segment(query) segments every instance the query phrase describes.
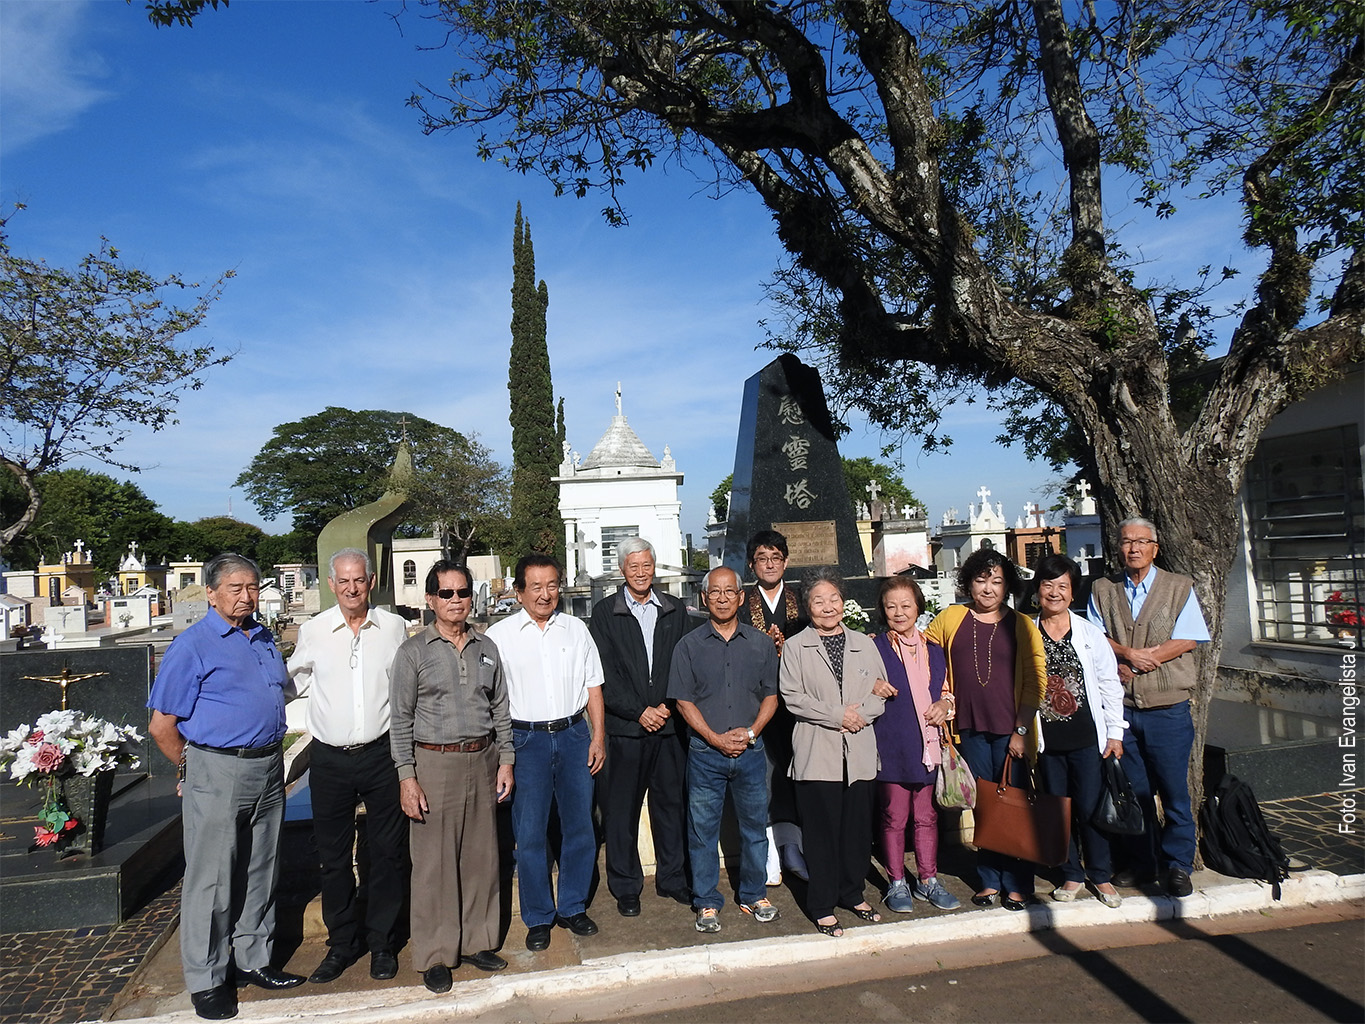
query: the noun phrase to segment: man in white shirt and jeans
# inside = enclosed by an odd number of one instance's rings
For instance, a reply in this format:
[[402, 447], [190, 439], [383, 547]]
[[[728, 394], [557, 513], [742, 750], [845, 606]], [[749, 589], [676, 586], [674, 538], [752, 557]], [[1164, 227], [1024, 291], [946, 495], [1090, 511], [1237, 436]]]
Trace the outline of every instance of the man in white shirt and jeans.
[[[597, 852], [592, 813], [594, 777], [606, 761], [602, 667], [586, 624], [559, 610], [560, 566], [552, 556], [531, 553], [518, 560], [514, 575], [514, 590], [522, 611], [490, 626], [486, 635], [496, 643], [507, 683], [516, 757], [516, 785], [511, 806], [521, 917], [528, 929], [526, 947], [533, 951], [546, 950], [555, 924], [583, 937], [599, 930], [585, 911]], [[552, 798], [557, 803], [561, 835], [558, 898], [551, 886], [547, 832]]]
[[[395, 930], [407, 889], [407, 822], [401, 808], [398, 778], [389, 745], [390, 670], [395, 653], [407, 638], [406, 621], [396, 614], [368, 606], [375, 577], [368, 554], [348, 547], [330, 558], [328, 583], [338, 603], [300, 626], [297, 648], [287, 664], [296, 696], [310, 697], [304, 723], [312, 737], [310, 752], [310, 787], [315, 838], [321, 864], [321, 900], [330, 951], [308, 980], [316, 984], [334, 981], [369, 949], [371, 977], [382, 980], [396, 976]], [[370, 867], [364, 930], [359, 919], [353, 861], [357, 804], [365, 804]]]

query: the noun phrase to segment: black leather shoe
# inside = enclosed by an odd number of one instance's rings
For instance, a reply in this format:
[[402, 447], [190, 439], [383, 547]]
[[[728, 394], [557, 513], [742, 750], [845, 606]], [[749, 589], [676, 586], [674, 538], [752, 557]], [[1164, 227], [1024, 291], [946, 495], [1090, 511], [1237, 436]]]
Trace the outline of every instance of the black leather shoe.
[[997, 893], [977, 893], [972, 896], [970, 900], [973, 905], [980, 907], [991, 907]]
[[624, 917], [636, 917], [640, 915], [641, 911], [641, 902], [639, 896], [624, 896], [617, 899], [617, 908], [620, 915]]
[[352, 965], [359, 959], [360, 953], [347, 953], [331, 948], [324, 959], [308, 978], [309, 983], [325, 984], [336, 980]]
[[508, 966], [507, 961], [495, 952], [491, 950], [485, 950], [475, 954], [461, 957], [461, 963], [468, 963], [481, 970], [489, 972], [501, 971]]
[[1110, 881], [1117, 887], [1128, 888], [1137, 888], [1155, 881], [1155, 875], [1149, 872], [1139, 871], [1132, 869], [1124, 869], [1114, 874]]
[[256, 970], [237, 969], [237, 985], [251, 984], [270, 991], [284, 990], [304, 983], [306, 979], [302, 976], [289, 973], [269, 965]]
[[685, 906], [691, 907], [692, 903], [692, 896], [689, 890], [676, 889], [656, 888], [656, 892], [659, 897], [667, 899], [671, 899]]
[[1192, 881], [1188, 873], [1179, 867], [1171, 867], [1168, 872], [1164, 881], [1164, 888], [1169, 895], [1176, 897], [1183, 897], [1191, 895], [1193, 891]]
[[555, 922], [557, 926], [568, 929], [574, 934], [580, 936], [590, 936], [598, 933], [598, 926], [584, 911], [567, 917], [557, 916]]
[[428, 990], [434, 993], [441, 993], [448, 992], [452, 986], [452, 973], [449, 967], [439, 964], [429, 968], [423, 972], [423, 983]]
[[1032, 901], [1030, 897], [1026, 897], [1022, 900], [1016, 900], [1006, 894], [1002, 894], [1001, 899], [1001, 905], [1009, 911], [1014, 912], [1023, 911]]
[[238, 1003], [234, 986], [224, 984], [209, 989], [191, 993], [192, 1002], [197, 1015], [201, 1018], [211, 1020], [224, 1020], [234, 1018], [238, 1012]]
[[397, 956], [391, 950], [378, 950], [371, 953], [370, 974], [371, 978], [377, 980], [389, 980], [396, 976], [398, 968]]
[[552, 927], [548, 924], [529, 927], [526, 942], [526, 949], [533, 951], [541, 951], [547, 949], [550, 943]]

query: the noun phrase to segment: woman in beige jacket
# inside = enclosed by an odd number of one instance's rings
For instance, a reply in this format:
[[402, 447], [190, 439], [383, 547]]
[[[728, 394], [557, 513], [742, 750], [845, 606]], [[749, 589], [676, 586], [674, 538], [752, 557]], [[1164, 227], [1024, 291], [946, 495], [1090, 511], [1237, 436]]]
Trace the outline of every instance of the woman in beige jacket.
[[807, 912], [819, 931], [835, 937], [843, 933], [834, 911], [837, 905], [868, 921], [881, 920], [862, 894], [870, 865], [873, 803], [878, 762], [876, 742], [871, 725], [895, 691], [886, 680], [882, 659], [869, 636], [844, 628], [842, 580], [823, 570], [807, 581], [803, 593], [811, 625], [786, 641], [780, 663], [779, 686], [782, 697], [795, 720], [791, 774], [802, 819], [804, 852], [809, 872]]

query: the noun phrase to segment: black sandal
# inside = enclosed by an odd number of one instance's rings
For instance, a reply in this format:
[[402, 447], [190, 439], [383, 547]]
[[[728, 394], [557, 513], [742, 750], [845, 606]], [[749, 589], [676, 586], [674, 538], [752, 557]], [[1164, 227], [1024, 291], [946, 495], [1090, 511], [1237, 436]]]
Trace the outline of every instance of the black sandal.
[[817, 922], [813, 922], [818, 931], [825, 935], [833, 937], [841, 937], [843, 934], [843, 930], [837, 919], [832, 924], [821, 924]]
[[874, 922], [881, 922], [881, 915], [873, 909], [870, 905], [865, 907], [846, 907], [843, 908], [854, 914], [859, 918], [865, 921]]

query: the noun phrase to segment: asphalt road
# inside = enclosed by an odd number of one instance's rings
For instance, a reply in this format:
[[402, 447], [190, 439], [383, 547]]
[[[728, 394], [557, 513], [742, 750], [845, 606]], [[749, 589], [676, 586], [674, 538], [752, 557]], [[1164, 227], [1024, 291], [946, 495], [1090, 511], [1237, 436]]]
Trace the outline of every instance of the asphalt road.
[[1365, 908], [1358, 902], [1186, 922], [1178, 921], [1046, 932], [963, 943], [958, 947], [832, 960], [826, 971], [776, 969], [732, 975], [714, 974], [708, 983], [664, 984], [599, 997], [531, 1000], [475, 1020], [548, 1024], [561, 1021], [716, 1022], [1008, 1022], [1089, 1021], [1252, 1022], [1365, 1021]]

